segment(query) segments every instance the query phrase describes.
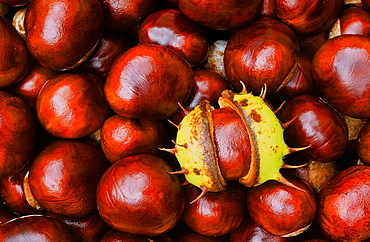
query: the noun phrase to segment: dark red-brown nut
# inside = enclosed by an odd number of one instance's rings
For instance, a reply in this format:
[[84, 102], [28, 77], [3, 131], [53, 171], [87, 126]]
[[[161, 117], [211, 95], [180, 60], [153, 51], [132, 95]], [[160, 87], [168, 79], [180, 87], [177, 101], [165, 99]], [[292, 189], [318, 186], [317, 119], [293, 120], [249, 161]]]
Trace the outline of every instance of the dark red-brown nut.
[[298, 43], [299, 41], [300, 50], [301, 52], [305, 52], [312, 56], [313, 56], [320, 47], [328, 40], [330, 35], [329, 33], [330, 31], [328, 30], [315, 35], [311, 35], [307, 36], [306, 35], [302, 36], [303, 35], [297, 35]]
[[0, 193], [2, 201], [5, 202], [6, 206], [12, 210], [20, 214], [24, 215], [37, 213], [37, 209], [31, 206], [27, 200], [25, 192], [23, 186], [25, 176], [29, 169], [29, 164], [20, 171], [14, 174], [4, 178], [0, 179]]
[[294, 73], [297, 65], [299, 50], [297, 39], [293, 31], [286, 25], [276, 20], [267, 17], [263, 17], [249, 25], [242, 28], [232, 35], [229, 40], [224, 53], [224, 64], [225, 70], [228, 80], [237, 91], [241, 91], [242, 88], [241, 81], [244, 83], [248, 91], [252, 92], [256, 95], [260, 94], [262, 88], [267, 84], [267, 95], [272, 95], [286, 84]]
[[299, 241], [294, 237], [282, 237], [277, 235], [273, 235], [254, 223], [251, 219], [250, 216], [246, 216], [240, 226], [229, 234], [229, 242], [251, 241], [256, 241], [277, 242], [292, 242]]
[[178, 0], [178, 4], [179, 8], [189, 19], [198, 24], [206, 27], [214, 29], [223, 30], [235, 29], [244, 25], [250, 22], [257, 17], [259, 8], [260, 8], [263, 0], [215, 0], [211, 1], [207, 0]]
[[299, 154], [308, 159], [320, 162], [330, 162], [335, 160], [343, 154], [346, 148], [348, 137], [348, 129], [342, 116], [318, 96], [314, 95], [301, 95], [286, 102], [282, 108], [277, 114], [279, 119], [283, 122], [288, 122], [293, 120], [285, 130], [284, 135], [287, 145], [295, 147], [309, 147], [301, 152]]
[[101, 242], [116, 242], [120, 241], [129, 242], [147, 242], [149, 241], [145, 236], [141, 235], [133, 234], [121, 231], [114, 229], [112, 229], [106, 233], [100, 241]]
[[[162, 234], [157, 236], [146, 236], [134, 234], [132, 234], [114, 229], [111, 229], [110, 231], [106, 233], [102, 239], [101, 238], [100, 242], [117, 242], [121, 241], [128, 242], [147, 242], [151, 241], [156, 242], [174, 242], [173, 238], [167, 233]], [[175, 240], [178, 241], [180, 240]]]
[[362, 166], [354, 165], [342, 171], [332, 180], [323, 187], [318, 197], [318, 218], [319, 224], [325, 234], [333, 241], [364, 241], [370, 237], [370, 206], [368, 196], [370, 192], [370, 166]]
[[314, 80], [312, 74], [312, 57], [310, 54], [300, 51], [299, 57], [296, 70], [293, 75], [290, 81], [276, 93], [270, 98], [271, 101], [277, 103], [275, 102], [281, 103], [285, 101], [293, 98], [300, 95], [305, 94], [310, 94], [314, 93]]
[[[218, 160], [222, 176], [226, 180], [237, 180], [247, 175], [250, 169], [251, 159], [251, 146], [248, 133], [245, 125], [235, 110], [230, 107], [225, 107], [213, 110], [212, 115], [214, 126], [214, 131], [215, 143], [217, 150]], [[238, 133], [238, 138], [235, 138], [236, 129]]]
[[157, 44], [168, 47], [176, 52], [186, 59], [191, 65], [197, 67], [204, 63], [207, 57], [208, 51], [208, 41], [204, 29], [189, 20], [183, 13], [178, 10], [172, 9], [165, 9], [153, 13], [146, 18], [141, 24], [138, 30], [138, 39], [141, 44]]
[[4, 242], [19, 241], [32, 241], [55, 242], [77, 242], [82, 241], [74, 231], [71, 227], [59, 220], [47, 217], [43, 215], [27, 215], [25, 216], [19, 217], [9, 221], [1, 226], [0, 227], [0, 240]]
[[221, 95], [222, 91], [226, 89], [230, 89], [229, 83], [221, 75], [214, 71], [209, 69], [199, 69], [194, 71], [194, 80], [195, 82], [191, 93], [189, 97], [184, 106], [187, 110], [195, 108], [200, 102], [204, 100], [208, 100], [213, 107], [219, 107], [218, 100]]
[[160, 0], [123, 0], [125, 1], [117, 0], [98, 0], [102, 7], [104, 15], [104, 19], [105, 27], [110, 30], [120, 32], [124, 31], [128, 31], [135, 27], [147, 16], [157, 10], [160, 4]]
[[358, 137], [357, 152], [359, 157], [364, 164], [369, 165], [370, 165], [370, 121], [366, 121], [365, 123], [360, 130]]
[[106, 101], [103, 90], [103, 82], [94, 75], [89, 73], [63, 73], [53, 77], [46, 82], [40, 91], [37, 99], [36, 108], [38, 118], [41, 124], [48, 132], [57, 137], [71, 139], [80, 138], [88, 135], [100, 128], [110, 113], [110, 108]]
[[13, 212], [11, 212], [8, 208], [2, 207], [0, 207], [0, 225], [1, 225], [7, 222], [12, 219], [16, 218], [18, 216]]
[[0, 88], [4, 88], [16, 83], [21, 80], [28, 70], [30, 66], [31, 60], [31, 56], [24, 41], [20, 36], [12, 24], [6, 17], [0, 16]]
[[324, 31], [329, 29], [333, 25], [337, 18], [344, 4], [344, 0], [330, 0], [326, 1], [318, 0], [276, 0], [276, 9], [277, 15], [280, 20], [284, 22], [288, 25], [297, 33], [303, 35], [308, 35], [317, 34]]
[[314, 220], [316, 212], [316, 197], [311, 187], [301, 179], [295, 176], [291, 176], [286, 178], [298, 188], [285, 185], [276, 181], [268, 181], [261, 185], [249, 189], [247, 195], [247, 207], [252, 220], [256, 224], [271, 234], [288, 237], [300, 234], [308, 228]]
[[[224, 77], [223, 77], [215, 71], [210, 69], [198, 69], [194, 71], [194, 84], [190, 94], [187, 100], [184, 105], [182, 105], [184, 109], [189, 111], [195, 108], [200, 102], [204, 100], [208, 100], [213, 107], [219, 107], [218, 100], [223, 90], [231, 88], [229, 84]], [[175, 123], [180, 123], [185, 115], [185, 111], [181, 110], [170, 118]]]
[[171, 230], [172, 233], [177, 240], [175, 241], [188, 242], [228, 242], [228, 235], [220, 236], [208, 236], [200, 234], [191, 229], [186, 225], [180, 221], [173, 230]]
[[166, 134], [164, 122], [157, 120], [135, 119], [126, 118], [118, 115], [113, 115], [106, 120], [101, 129], [101, 145], [107, 159], [112, 163], [113, 163], [123, 158], [131, 155], [135, 155], [143, 153], [150, 153], [158, 155], [161, 151], [158, 149], [164, 147], [166, 140], [165, 141]]
[[245, 198], [245, 188], [239, 183], [230, 183], [224, 191], [214, 193], [210, 192], [207, 193], [203, 196], [197, 199], [202, 191], [198, 188], [190, 184], [184, 186], [185, 194], [185, 208], [181, 220], [191, 229], [200, 234], [208, 236], [222, 236], [228, 234], [236, 229], [240, 225], [244, 218], [246, 213]]
[[89, 57], [77, 68], [81, 70], [92, 73], [99, 77], [101, 80], [105, 81], [108, 75], [110, 69], [113, 63], [118, 56], [131, 47], [130, 38], [126, 35], [122, 33], [118, 32], [113, 32], [105, 30], [102, 35], [96, 47]]
[[103, 30], [103, 15], [101, 6], [97, 0], [56, 0], [32, 0], [29, 5], [25, 17], [26, 43], [33, 57], [41, 64], [52, 69], [59, 70], [65, 70], [74, 68], [84, 61], [95, 47], [99, 40]]
[[180, 110], [179, 103], [184, 104], [190, 94], [194, 82], [193, 77], [193, 72], [188, 62], [173, 51], [166, 47], [153, 44], [142, 44], [132, 48], [118, 57], [113, 65], [105, 83], [105, 94], [109, 104], [114, 111], [121, 116], [129, 118], [148, 119], [163, 119], [168, 118]]
[[34, 116], [26, 104], [18, 97], [4, 91], [0, 91], [0, 133], [1, 137], [0, 142], [0, 177], [6, 177], [16, 173], [21, 170], [24, 166], [32, 160], [35, 152], [36, 132], [36, 122]]
[[323, 97], [335, 108], [342, 114], [355, 118], [370, 118], [370, 76], [367, 74], [370, 67], [370, 37], [359, 35], [342, 35], [327, 41], [318, 50], [313, 58], [312, 65], [315, 82]]
[[141, 235], [154, 236], [162, 234], [168, 231], [174, 227], [180, 219], [184, 208], [184, 195], [178, 176], [167, 174], [172, 170], [166, 161], [157, 156], [150, 154], [141, 154], [124, 158], [111, 165], [100, 180], [97, 191], [97, 203], [99, 212], [101, 216], [111, 227], [121, 231]]
[[30, 2], [30, 0], [0, 0], [0, 3], [10, 6], [15, 7], [23, 6]]
[[59, 215], [71, 217], [84, 217], [96, 208], [96, 201], [95, 196], [98, 183], [101, 176], [109, 164], [99, 146], [91, 141], [77, 140], [57, 140], [48, 146], [36, 157], [29, 170], [28, 181], [32, 195], [35, 199], [45, 210]]
[[102, 237], [111, 229], [102, 219], [99, 214], [97, 210], [94, 211], [87, 215], [81, 218], [74, 218], [63, 216], [58, 215], [48, 212], [45, 215], [48, 217], [57, 219], [65, 223], [71, 227], [75, 231], [77, 235], [83, 239], [83, 241], [90, 242], [97, 242], [101, 241]]
[[275, 0], [263, 0], [263, 3], [260, 11], [260, 15], [263, 16], [274, 18], [277, 18], [276, 7]]
[[370, 36], [370, 12], [361, 7], [355, 5], [351, 5], [347, 8], [343, 9], [339, 17], [335, 23], [332, 27], [330, 31], [330, 38], [345, 34], [354, 34], [365, 35]]
[[44, 84], [51, 78], [58, 74], [58, 72], [49, 68], [45, 67], [34, 61], [25, 76], [16, 84], [8, 88], [8, 91], [18, 96], [29, 106], [32, 111], [36, 111], [36, 102], [38, 94]]

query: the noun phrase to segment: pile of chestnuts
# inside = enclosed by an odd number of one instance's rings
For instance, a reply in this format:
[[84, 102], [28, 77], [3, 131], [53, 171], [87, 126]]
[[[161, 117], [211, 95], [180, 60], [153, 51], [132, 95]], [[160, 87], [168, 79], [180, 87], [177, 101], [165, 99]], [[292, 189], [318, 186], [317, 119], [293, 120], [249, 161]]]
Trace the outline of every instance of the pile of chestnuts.
[[0, 241], [93, 242], [134, 241], [176, 242], [213, 241], [235, 242], [246, 241], [370, 241], [370, 74], [370, 0], [66, 0], [0, 0]]

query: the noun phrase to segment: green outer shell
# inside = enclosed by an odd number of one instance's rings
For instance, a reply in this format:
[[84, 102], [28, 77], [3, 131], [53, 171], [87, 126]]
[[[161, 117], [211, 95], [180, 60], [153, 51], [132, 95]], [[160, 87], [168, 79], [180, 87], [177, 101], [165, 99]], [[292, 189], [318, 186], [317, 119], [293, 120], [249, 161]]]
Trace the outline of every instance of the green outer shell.
[[175, 154], [182, 168], [186, 170], [185, 177], [188, 182], [202, 189], [212, 192], [217, 192], [226, 189], [226, 183], [222, 176], [220, 171], [216, 149], [214, 142], [214, 131], [211, 111], [215, 109], [210, 105], [208, 101], [203, 101], [184, 117], [181, 123], [180, 123], [176, 139]]
[[249, 187], [256, 186], [261, 184], [269, 180], [279, 180], [281, 176], [280, 171], [284, 164], [283, 157], [291, 152], [289, 148], [285, 143], [284, 138], [284, 129], [275, 114], [262, 98], [249, 93], [242, 92], [242, 93], [233, 95], [233, 100], [235, 104], [240, 110], [247, 127], [250, 131], [250, 140], [253, 140], [255, 154], [254, 155], [255, 160], [251, 161], [256, 163], [255, 171], [251, 170], [246, 176], [241, 178], [240, 182]]

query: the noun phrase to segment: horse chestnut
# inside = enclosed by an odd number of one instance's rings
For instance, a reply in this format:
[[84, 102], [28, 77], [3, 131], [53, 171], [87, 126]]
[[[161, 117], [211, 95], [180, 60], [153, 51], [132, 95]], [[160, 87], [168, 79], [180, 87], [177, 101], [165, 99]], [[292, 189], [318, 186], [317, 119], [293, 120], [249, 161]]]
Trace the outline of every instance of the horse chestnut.
[[101, 6], [97, 0], [80, 0], [76, 1], [68, 0], [32, 0], [28, 6], [24, 21], [26, 34], [26, 42], [29, 50], [34, 58], [41, 64], [55, 70], [66, 70], [71, 69], [79, 65], [89, 56], [101, 37], [103, 29], [103, 14]]
[[36, 130], [36, 121], [34, 116], [27, 105], [18, 97], [4, 91], [0, 91], [0, 132], [1, 136], [0, 147], [0, 177], [6, 177], [14, 174], [21, 170], [24, 166], [32, 160], [35, 152]]
[[263, 17], [250, 24], [245, 26], [234, 33], [230, 38], [227, 44], [224, 54], [224, 62], [225, 72], [228, 80], [237, 91], [241, 91], [242, 87], [240, 82], [243, 82], [249, 92], [253, 92], [255, 95], [259, 94], [264, 85], [267, 85], [267, 95], [270, 96], [280, 89], [290, 80], [296, 69], [299, 53], [298, 41], [294, 33], [289, 27], [277, 20], [267, 17]]
[[180, 219], [184, 208], [184, 194], [178, 177], [167, 173], [172, 170], [166, 161], [157, 156], [150, 154], [140, 154], [123, 158], [109, 167], [100, 180], [96, 194], [99, 213], [105, 222], [113, 228], [124, 232], [141, 235], [154, 236], [162, 234], [168, 231], [174, 227]]
[[247, 195], [247, 207], [250, 215], [253, 222], [264, 229], [268, 232], [276, 235], [288, 237], [300, 234], [308, 228], [314, 220], [316, 212], [316, 198], [314, 193], [310, 186], [301, 179], [294, 176], [287, 178], [300, 189], [290, 187], [275, 181], [269, 181], [259, 186], [255, 187], [249, 189]]
[[178, 0], [178, 4], [179, 8], [189, 19], [198, 24], [206, 27], [215, 29], [222, 30], [236, 29], [242, 26], [247, 24], [257, 17], [258, 11], [262, 4], [262, 0], [215, 0], [211, 1], [207, 0]]
[[57, 140], [45, 148], [36, 158], [31, 165], [29, 170], [28, 181], [31, 192], [37, 202], [47, 211], [60, 215], [75, 218], [86, 216], [96, 208], [96, 191], [99, 180], [103, 173], [107, 168], [109, 164], [99, 146], [91, 141], [79, 140]]
[[18, 217], [3, 224], [0, 228], [0, 240], [4, 242], [19, 241], [32, 241], [55, 242], [76, 242], [81, 241], [81, 238], [74, 232], [72, 228], [63, 222], [56, 219], [50, 218], [43, 215], [28, 215], [26, 216]]
[[31, 62], [31, 56], [24, 40], [20, 37], [10, 21], [6, 18], [0, 15], [0, 88], [7, 87], [20, 81], [29, 69]]
[[48, 80], [43, 86], [39, 93], [36, 103], [36, 109], [38, 118], [42, 126], [51, 134], [59, 138], [72, 139], [80, 138], [88, 135], [100, 128], [105, 120], [110, 115], [110, 109], [103, 94], [103, 82], [94, 75], [89, 73], [61, 73]]
[[354, 165], [342, 171], [322, 188], [318, 196], [318, 212], [317, 216], [319, 224], [326, 236], [335, 241], [364, 241], [370, 237], [370, 207], [368, 197], [370, 190], [370, 167], [361, 165]]
[[322, 97], [341, 113], [354, 118], [370, 118], [370, 78], [367, 71], [370, 67], [370, 37], [361, 35], [343, 35], [328, 40], [320, 47], [314, 56], [312, 61], [313, 73], [314, 79]]
[[154, 44], [141, 44], [130, 49], [118, 57], [112, 67], [105, 83], [104, 89], [107, 100], [112, 109], [118, 114], [126, 118], [151, 119], [163, 119], [168, 118], [174, 114], [180, 109], [179, 104], [184, 104], [190, 94], [194, 82], [193, 77], [193, 72], [188, 62], [173, 51], [166, 47]]

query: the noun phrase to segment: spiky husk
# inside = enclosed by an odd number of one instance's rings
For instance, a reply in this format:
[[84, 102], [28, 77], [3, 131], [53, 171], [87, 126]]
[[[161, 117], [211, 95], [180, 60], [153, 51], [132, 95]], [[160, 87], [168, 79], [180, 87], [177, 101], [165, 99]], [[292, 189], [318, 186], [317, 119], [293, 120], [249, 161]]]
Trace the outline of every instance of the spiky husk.
[[[236, 111], [244, 124], [249, 136], [251, 151], [250, 163], [250, 168], [247, 174], [238, 180], [247, 187], [257, 186], [269, 180], [276, 180], [285, 184], [297, 188], [280, 174], [280, 169], [284, 167], [290, 167], [283, 162], [283, 157], [288, 154], [299, 149], [289, 148], [284, 141], [284, 130], [283, 126], [276, 116], [274, 112], [264, 100], [264, 89], [261, 96], [255, 96], [244, 89], [241, 93], [236, 94], [229, 90], [225, 90], [219, 100], [220, 107], [230, 107]], [[175, 144], [174, 152], [182, 168], [183, 173], [187, 181], [203, 190], [203, 194], [208, 191], [217, 192], [226, 189], [226, 182], [222, 176], [218, 160], [217, 148], [215, 144], [214, 133], [214, 126], [212, 116], [213, 107], [205, 100], [187, 114], [178, 126], [178, 131]], [[237, 130], [235, 133], [235, 139], [239, 139]]]

